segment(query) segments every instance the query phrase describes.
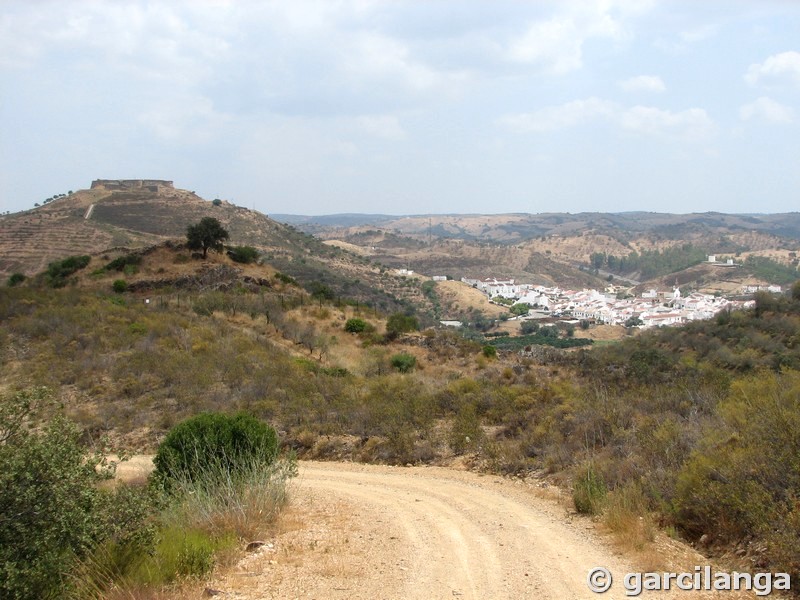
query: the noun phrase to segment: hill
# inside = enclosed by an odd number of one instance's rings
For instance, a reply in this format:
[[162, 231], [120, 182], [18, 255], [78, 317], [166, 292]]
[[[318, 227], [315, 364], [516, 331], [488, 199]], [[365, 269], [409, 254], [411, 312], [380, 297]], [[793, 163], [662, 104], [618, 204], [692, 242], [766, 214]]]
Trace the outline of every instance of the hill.
[[142, 247], [172, 238], [183, 238], [189, 225], [195, 223], [205, 216], [214, 216], [226, 227], [235, 243], [253, 245], [263, 249], [285, 250], [298, 248], [298, 236], [293, 230], [270, 219], [263, 214], [222, 201], [210, 202], [189, 191], [174, 188], [171, 184], [156, 186], [123, 186], [103, 183], [98, 179], [90, 189], [78, 191], [31, 210], [0, 217], [0, 276], [16, 271], [29, 275], [39, 272], [48, 262], [70, 254], [94, 254], [112, 247]]
[[[637, 212], [633, 213], [563, 213], [479, 215], [329, 215], [318, 217], [279, 215], [275, 218], [293, 223], [305, 231], [334, 243], [346, 244], [365, 255], [376, 257], [386, 264], [401, 266], [430, 274], [437, 272], [455, 277], [512, 276], [529, 282], [574, 287], [602, 287], [609, 276], [629, 285], [640, 285], [640, 289], [678, 285], [700, 291], [729, 293], [746, 285], [789, 284], [796, 279], [800, 244], [800, 213], [736, 215], [718, 213], [674, 214]], [[735, 259], [739, 269], [695, 269], [709, 254]]]
[[728, 214], [712, 212], [708, 213], [679, 214], [640, 212], [609, 213], [544, 213], [413, 215], [400, 216], [390, 215], [347, 214], [312, 216], [280, 214], [273, 217], [277, 220], [296, 225], [307, 231], [327, 236], [335, 229], [347, 233], [346, 228], [375, 226], [408, 235], [435, 235], [441, 237], [515, 243], [543, 236], [567, 236], [589, 231], [611, 236], [624, 244], [644, 233], [649, 233], [656, 239], [684, 241], [716, 229], [732, 235], [744, 232], [756, 232], [771, 236], [800, 240], [800, 213], [768, 214]]
[[91, 188], [64, 195], [28, 211], [0, 216], [0, 278], [5, 279], [17, 272], [30, 276], [43, 271], [49, 263], [72, 255], [115, 256], [124, 251], [149, 247], [170, 240], [184, 240], [187, 227], [208, 215], [217, 218], [230, 234], [230, 244], [254, 246], [275, 269], [292, 277], [308, 288], [333, 297], [346, 297], [387, 311], [410, 310], [411, 305], [427, 306], [427, 301], [418, 289], [384, 273], [380, 267], [363, 257], [329, 245], [288, 225], [279, 223], [260, 213], [217, 199], [209, 202], [190, 191], [175, 188], [171, 182], [132, 180], [96, 180]]

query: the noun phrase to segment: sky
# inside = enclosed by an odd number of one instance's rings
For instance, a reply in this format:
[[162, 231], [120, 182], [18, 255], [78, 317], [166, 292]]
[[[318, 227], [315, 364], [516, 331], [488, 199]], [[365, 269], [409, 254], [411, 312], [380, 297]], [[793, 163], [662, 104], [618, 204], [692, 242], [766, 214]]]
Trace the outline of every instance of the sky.
[[219, 198], [269, 214], [383, 213], [387, 214], [621, 211], [770, 213], [800, 210], [800, 2], [792, 0], [594, 0], [578, 1], [466, 0], [388, 1], [364, 0], [202, 1], [169, 2], [0, 0], [0, 212], [28, 209], [52, 195], [87, 188], [94, 178], [167, 179], [208, 199]]

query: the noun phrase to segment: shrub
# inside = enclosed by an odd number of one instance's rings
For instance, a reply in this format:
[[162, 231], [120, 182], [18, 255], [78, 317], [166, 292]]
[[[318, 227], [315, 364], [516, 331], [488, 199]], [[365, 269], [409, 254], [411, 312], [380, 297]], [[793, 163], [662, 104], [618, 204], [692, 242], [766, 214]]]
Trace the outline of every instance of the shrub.
[[358, 318], [352, 318], [347, 320], [344, 327], [346, 332], [353, 333], [361, 333], [366, 331], [368, 324], [365, 320]]
[[[798, 499], [800, 495], [800, 471], [797, 466], [800, 451], [800, 373], [788, 371], [780, 374], [764, 373], [734, 382], [728, 396], [717, 406], [721, 421], [707, 431], [678, 474], [676, 504], [678, 520], [677, 525], [689, 535], [697, 537], [711, 531], [717, 540], [738, 542], [754, 538], [767, 538], [766, 558], [779, 570], [800, 564], [800, 552], [797, 545]], [[794, 535], [778, 536], [775, 532], [794, 532]]]
[[249, 264], [257, 261], [259, 254], [258, 250], [250, 246], [235, 246], [228, 249], [228, 254], [233, 261], [238, 263]]
[[13, 287], [23, 282], [27, 277], [23, 274], [18, 272], [11, 275], [8, 280], [8, 286]]
[[118, 279], [113, 282], [112, 288], [115, 293], [123, 293], [127, 291], [128, 285], [125, 280]]
[[138, 266], [141, 262], [142, 259], [140, 255], [129, 254], [121, 256], [109, 262], [104, 268], [107, 271], [115, 270], [121, 272], [125, 270], [127, 266]]
[[252, 455], [244, 458], [237, 464], [237, 469], [234, 474], [219, 462], [204, 472], [202, 477], [192, 480], [182, 477], [173, 483], [173, 493], [181, 500], [166, 516], [167, 522], [179, 524], [183, 527], [204, 532], [216, 540], [223, 540], [231, 535], [235, 539], [250, 540], [257, 539], [265, 534], [268, 525], [272, 523], [287, 500], [286, 482], [297, 474], [297, 465], [294, 456], [274, 460], [272, 456]]
[[173, 481], [184, 478], [193, 481], [215, 471], [235, 475], [242, 465], [255, 457], [270, 463], [277, 457], [278, 443], [276, 432], [270, 425], [246, 414], [227, 415], [219, 413], [202, 413], [179, 424], [170, 431], [159, 447], [154, 460], [156, 478], [162, 480], [168, 487]]
[[45, 274], [45, 279], [49, 285], [56, 288], [65, 286], [67, 282], [66, 278], [73, 274], [77, 271], [86, 267], [89, 263], [91, 259], [87, 254], [82, 256], [71, 256], [60, 261], [55, 261], [50, 263]]
[[605, 500], [606, 494], [606, 488], [601, 476], [591, 464], [584, 468], [573, 484], [573, 499], [575, 508], [579, 513], [593, 515], [598, 514], [601, 510]]
[[454, 453], [459, 455], [471, 450], [477, 449], [484, 440], [484, 433], [480, 426], [480, 421], [478, 417], [474, 403], [469, 402], [463, 404], [459, 409], [451, 427], [448, 441]]
[[495, 346], [491, 345], [485, 345], [482, 349], [482, 355], [487, 358], [492, 359], [497, 358], [497, 351]]
[[527, 315], [530, 309], [530, 305], [526, 303], [518, 303], [511, 306], [510, 311], [513, 314], [519, 316], [523, 315]]
[[648, 511], [648, 500], [639, 482], [629, 482], [624, 486], [616, 489], [609, 494], [606, 508], [603, 517], [605, 523], [627, 546], [640, 551], [646, 544], [653, 541], [655, 537], [656, 528]]
[[216, 207], [221, 206], [222, 202], [222, 200], [218, 198], [216, 198], [212, 201], [212, 205]]
[[419, 324], [417, 318], [413, 316], [406, 315], [402, 313], [394, 313], [388, 318], [386, 327], [387, 333], [392, 337], [397, 337], [400, 333], [404, 333], [419, 330]]
[[[108, 472], [100, 455], [87, 456], [79, 444], [79, 430], [62, 416], [55, 416], [38, 434], [31, 431], [27, 425], [40, 406], [48, 406], [49, 392], [42, 387], [2, 399], [0, 414], [0, 502], [0, 597], [18, 599], [60, 597], [67, 585], [67, 573], [75, 566], [75, 561], [85, 556], [105, 540], [116, 539], [123, 543], [132, 542], [135, 531], [144, 529], [144, 510], [121, 511], [120, 506], [130, 507], [119, 491], [103, 491], [96, 485]], [[131, 518], [119, 518], [124, 514]]]
[[331, 300], [335, 299], [335, 293], [331, 287], [325, 284], [315, 281], [308, 286], [308, 290], [312, 297], [319, 300]]
[[413, 355], [403, 352], [392, 356], [390, 360], [392, 367], [402, 373], [407, 373], [413, 370], [416, 365], [416, 359]]
[[292, 277], [286, 274], [280, 272], [276, 272], [274, 277], [283, 283], [288, 285], [292, 285], [297, 286], [298, 284], [296, 280]]

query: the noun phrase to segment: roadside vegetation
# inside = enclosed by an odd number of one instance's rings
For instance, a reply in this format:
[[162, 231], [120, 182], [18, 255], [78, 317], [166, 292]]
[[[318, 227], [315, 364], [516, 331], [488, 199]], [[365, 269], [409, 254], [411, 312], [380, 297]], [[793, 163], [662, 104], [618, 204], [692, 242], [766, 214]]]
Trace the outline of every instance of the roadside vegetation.
[[[17, 600], [48, 598], [131, 598], [148, 590], [152, 593], [170, 584], [207, 575], [216, 564], [234, 559], [244, 544], [266, 533], [286, 500], [286, 481], [296, 473], [292, 457], [278, 459], [277, 439], [273, 428], [246, 415], [201, 414], [177, 426], [159, 447], [156, 470], [149, 481], [107, 486], [117, 464], [109, 461], [101, 448], [86, 448], [79, 428], [62, 414], [49, 389], [36, 386], [3, 398], [0, 410], [0, 540], [0, 597]], [[47, 415], [47, 425], [36, 430], [31, 424]]]

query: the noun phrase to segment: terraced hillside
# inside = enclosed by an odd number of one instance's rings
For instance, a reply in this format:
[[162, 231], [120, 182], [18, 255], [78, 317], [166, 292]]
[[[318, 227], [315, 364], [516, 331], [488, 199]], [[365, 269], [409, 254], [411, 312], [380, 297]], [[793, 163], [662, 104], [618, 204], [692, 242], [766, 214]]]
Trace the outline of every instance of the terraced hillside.
[[144, 189], [115, 191], [95, 188], [80, 191], [31, 210], [0, 217], [0, 276], [15, 272], [33, 275], [49, 262], [69, 254], [93, 254], [114, 246], [141, 247], [172, 238], [183, 238], [189, 225], [198, 222], [203, 216], [214, 216], [230, 231], [232, 243], [253, 245], [263, 249], [285, 253], [291, 251], [305, 251], [310, 238], [272, 220], [260, 213], [223, 202], [216, 205], [188, 191], [168, 188], [155, 192]]
[[90, 204], [84, 207], [79, 197], [57, 202], [32, 210], [0, 217], [0, 276], [5, 277], [16, 272], [32, 275], [45, 269], [49, 262], [70, 255], [93, 253], [114, 246], [140, 247], [150, 244], [161, 238], [141, 232], [121, 230], [102, 222], [84, 218]]
[[411, 285], [387, 274], [366, 258], [329, 245], [288, 225], [281, 224], [260, 213], [224, 201], [210, 202], [189, 191], [164, 186], [154, 191], [146, 188], [113, 190], [100, 187], [79, 191], [28, 211], [0, 216], [0, 281], [17, 272], [30, 276], [42, 272], [50, 262], [72, 255], [104, 255], [108, 249], [123, 247], [131, 249], [147, 247], [164, 241], [185, 239], [186, 228], [206, 216], [216, 217], [229, 232], [231, 245], [250, 245], [260, 250], [264, 259], [278, 270], [327, 295], [352, 298], [388, 311], [406, 309], [413, 303], [424, 308], [427, 301], [417, 285]]

